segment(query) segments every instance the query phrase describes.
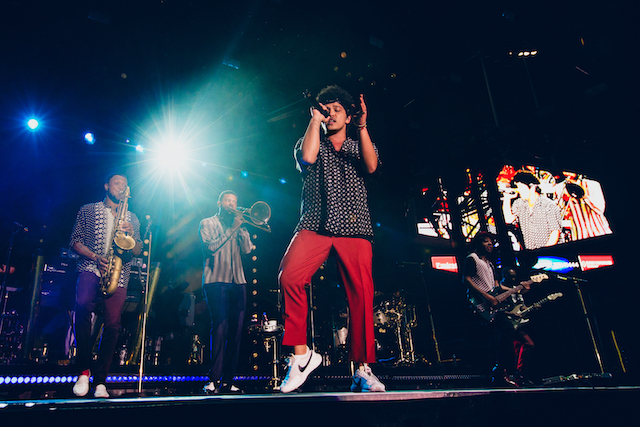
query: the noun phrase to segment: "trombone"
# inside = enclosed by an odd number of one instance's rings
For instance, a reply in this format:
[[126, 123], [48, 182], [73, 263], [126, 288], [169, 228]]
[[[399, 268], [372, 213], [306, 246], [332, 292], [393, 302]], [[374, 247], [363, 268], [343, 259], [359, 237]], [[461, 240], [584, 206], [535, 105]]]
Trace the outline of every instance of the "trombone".
[[237, 209], [230, 209], [230, 211], [236, 215], [241, 215], [246, 223], [266, 232], [271, 232], [270, 226], [267, 223], [271, 216], [271, 211], [270, 207], [266, 202], [258, 201], [249, 208], [238, 207]]

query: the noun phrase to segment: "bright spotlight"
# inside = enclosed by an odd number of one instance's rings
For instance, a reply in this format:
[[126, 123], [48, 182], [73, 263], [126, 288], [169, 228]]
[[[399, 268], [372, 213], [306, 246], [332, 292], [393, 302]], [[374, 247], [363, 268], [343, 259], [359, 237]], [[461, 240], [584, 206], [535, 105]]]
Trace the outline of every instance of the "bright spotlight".
[[94, 133], [89, 132], [84, 135], [84, 139], [87, 144], [92, 145], [95, 143]]
[[135, 148], [136, 151], [140, 153], [143, 153], [144, 151], [144, 149], [142, 145], [137, 145]]
[[280, 178], [279, 181], [281, 184], [286, 184], [286, 182], [287, 182], [285, 178]]
[[249, 175], [250, 174], [246, 171], [242, 171], [241, 174], [241, 175], [243, 178], [247, 178]]
[[30, 128], [28, 129], [35, 130], [39, 125], [39, 121], [33, 118], [27, 121], [27, 126]]
[[166, 145], [159, 151], [158, 155], [158, 159], [163, 166], [167, 168], [180, 169], [183, 164], [185, 160], [185, 153], [182, 147], [175, 143], [171, 143]]

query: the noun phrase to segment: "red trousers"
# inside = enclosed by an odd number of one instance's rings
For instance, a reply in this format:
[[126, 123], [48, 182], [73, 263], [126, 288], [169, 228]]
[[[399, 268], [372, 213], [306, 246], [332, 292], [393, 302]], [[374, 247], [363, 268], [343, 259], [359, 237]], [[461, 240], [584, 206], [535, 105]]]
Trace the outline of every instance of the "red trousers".
[[349, 329], [349, 355], [351, 360], [357, 363], [375, 363], [375, 343], [373, 309], [374, 286], [372, 276], [372, 246], [370, 242], [361, 238], [322, 236], [312, 231], [302, 230], [295, 234], [281, 262], [279, 280], [285, 303], [283, 346], [307, 345], [307, 325], [308, 303], [305, 285], [310, 283], [313, 275], [334, 249], [339, 273], [346, 291], [350, 314]]

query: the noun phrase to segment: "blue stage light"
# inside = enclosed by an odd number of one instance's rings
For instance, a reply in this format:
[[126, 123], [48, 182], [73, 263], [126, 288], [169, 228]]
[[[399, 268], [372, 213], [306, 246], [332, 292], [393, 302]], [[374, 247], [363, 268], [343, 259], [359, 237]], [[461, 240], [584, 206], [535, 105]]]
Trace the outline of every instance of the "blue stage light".
[[4, 382], [4, 377], [0, 377], [0, 384], [1, 386]]
[[280, 178], [279, 182], [282, 184], [286, 184], [286, 182], [287, 182], [285, 178]]
[[39, 124], [38, 120], [37, 120], [34, 118], [27, 120], [27, 125], [31, 130], [35, 130], [38, 128]]
[[95, 142], [95, 138], [93, 133], [89, 132], [85, 134], [84, 137], [85, 142], [89, 145], [93, 145]]
[[135, 148], [136, 151], [140, 153], [143, 153], [144, 151], [144, 147], [143, 149], [142, 145], [137, 145]]
[[243, 178], [247, 178], [249, 175], [250, 174], [246, 171], [242, 171], [241, 174], [241, 175]]

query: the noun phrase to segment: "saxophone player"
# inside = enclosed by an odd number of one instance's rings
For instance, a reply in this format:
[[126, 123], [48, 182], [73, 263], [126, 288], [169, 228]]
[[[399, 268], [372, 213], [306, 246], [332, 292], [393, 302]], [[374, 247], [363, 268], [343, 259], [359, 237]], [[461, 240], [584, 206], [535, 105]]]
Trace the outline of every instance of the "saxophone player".
[[[78, 212], [71, 236], [70, 248], [80, 256], [77, 266], [78, 276], [76, 288], [76, 299], [74, 325], [77, 351], [76, 364], [79, 375], [72, 392], [77, 396], [85, 396], [90, 390], [90, 378], [93, 374], [94, 396], [98, 398], [109, 398], [105, 384], [120, 330], [122, 310], [126, 297], [131, 265], [130, 254], [139, 255], [142, 249], [139, 220], [135, 214], [126, 210], [126, 201], [128, 185], [127, 177], [121, 173], [114, 173], [107, 177], [104, 184], [106, 194], [103, 200], [82, 206]], [[105, 296], [100, 291], [101, 276], [106, 274], [109, 263], [109, 255], [112, 251], [113, 236], [116, 229], [121, 231], [134, 238], [135, 246], [122, 256], [122, 267], [117, 287], [111, 295]], [[104, 328], [97, 361], [92, 364], [91, 315], [97, 306], [103, 308], [104, 320]], [[117, 215], [119, 206], [124, 208]], [[119, 216], [123, 221], [115, 221]]]

